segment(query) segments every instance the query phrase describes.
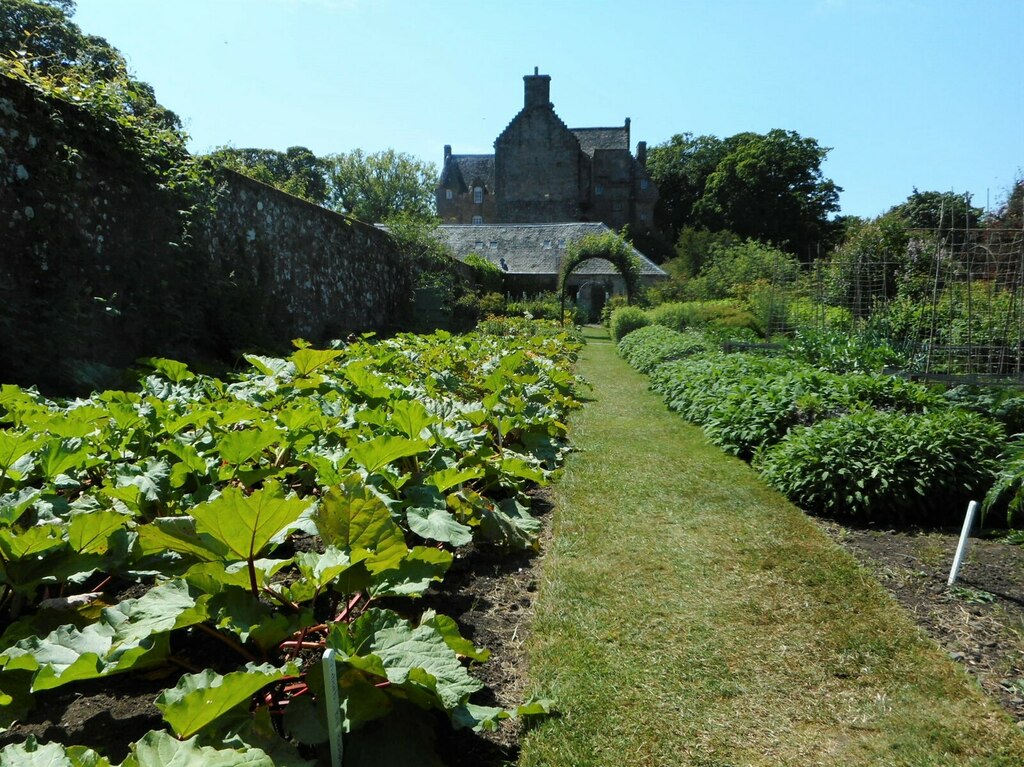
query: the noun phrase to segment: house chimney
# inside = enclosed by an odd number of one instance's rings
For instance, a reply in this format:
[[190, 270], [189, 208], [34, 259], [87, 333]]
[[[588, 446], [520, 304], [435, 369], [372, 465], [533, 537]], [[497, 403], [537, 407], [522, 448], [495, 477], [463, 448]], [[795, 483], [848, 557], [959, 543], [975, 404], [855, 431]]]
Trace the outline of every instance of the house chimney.
[[627, 150], [631, 143], [630, 138], [630, 131], [631, 121], [629, 117], [626, 117], [624, 123], [624, 128], [626, 136], [626, 146]]
[[539, 107], [550, 107], [550, 75], [539, 75], [539, 68], [535, 67], [534, 74], [530, 75], [524, 76], [525, 88], [525, 93], [524, 108]]
[[647, 141], [640, 141], [637, 145], [637, 149], [636, 158], [641, 167], [646, 168], [647, 154]]
[[451, 145], [444, 145], [444, 160], [446, 164], [452, 153], [452, 149]]

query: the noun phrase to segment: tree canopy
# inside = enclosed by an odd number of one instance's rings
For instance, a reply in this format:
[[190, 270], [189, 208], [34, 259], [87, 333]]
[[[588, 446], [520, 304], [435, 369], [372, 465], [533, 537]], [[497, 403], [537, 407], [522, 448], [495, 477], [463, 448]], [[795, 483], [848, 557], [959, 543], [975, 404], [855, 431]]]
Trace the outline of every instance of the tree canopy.
[[86, 34], [70, 19], [75, 9], [75, 0], [4, 0], [0, 5], [0, 69], [17, 62], [36, 78], [45, 78], [73, 85], [75, 90], [104, 88], [103, 99], [120, 102], [116, 105], [123, 113], [161, 130], [180, 131], [182, 126], [178, 116], [158, 103], [151, 85], [131, 77], [123, 55], [102, 37]]
[[294, 195], [321, 205], [327, 204], [330, 192], [327, 176], [329, 164], [325, 159], [318, 158], [307, 147], [293, 146], [284, 152], [268, 149], [222, 147], [209, 154], [210, 159], [219, 164]]
[[340, 212], [348, 213], [364, 221], [377, 222], [388, 221], [399, 215], [428, 220], [434, 213], [434, 189], [437, 179], [436, 166], [392, 149], [368, 154], [361, 150], [318, 157], [305, 147], [295, 146], [283, 152], [267, 149], [223, 147], [211, 153], [210, 158], [218, 163], [287, 192]]
[[684, 226], [713, 231], [729, 230], [742, 237], [766, 241], [806, 258], [818, 243], [831, 241], [834, 231], [829, 216], [838, 210], [838, 194], [842, 189], [822, 174], [821, 165], [829, 151], [814, 139], [801, 137], [797, 132], [776, 129], [765, 134], [743, 133], [724, 139], [711, 136], [676, 135], [665, 144], [653, 147], [648, 156], [648, 168], [659, 187], [661, 198], [658, 209], [659, 224], [675, 238]]
[[922, 193], [915, 187], [905, 202], [891, 208], [889, 212], [902, 218], [908, 227], [915, 229], [929, 229], [945, 234], [953, 230], [977, 230], [981, 224], [983, 210], [970, 205], [969, 196], [950, 192], [927, 191]]
[[330, 189], [330, 205], [337, 210], [347, 212], [360, 219], [371, 222], [385, 221], [399, 214], [417, 217], [431, 217], [434, 213], [434, 189], [437, 183], [437, 167], [432, 163], [422, 161], [408, 154], [389, 149], [369, 154], [358, 149], [348, 153], [339, 153], [325, 158]]

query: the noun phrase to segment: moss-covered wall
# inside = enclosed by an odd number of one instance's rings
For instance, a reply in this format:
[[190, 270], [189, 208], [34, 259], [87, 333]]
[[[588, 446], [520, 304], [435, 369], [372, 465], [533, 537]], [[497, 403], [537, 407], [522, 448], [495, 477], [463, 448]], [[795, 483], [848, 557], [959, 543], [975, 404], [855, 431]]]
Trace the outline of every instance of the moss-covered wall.
[[0, 380], [63, 391], [112, 383], [111, 374], [143, 355], [228, 359], [238, 351], [254, 347], [283, 348], [295, 336], [320, 341], [355, 331], [384, 330], [404, 325], [413, 303], [408, 273], [389, 235], [230, 172], [219, 174], [213, 217], [197, 221], [186, 238], [180, 211], [191, 204], [162, 186], [160, 179], [125, 150], [119, 127], [63, 102], [48, 100], [19, 82], [0, 77]]

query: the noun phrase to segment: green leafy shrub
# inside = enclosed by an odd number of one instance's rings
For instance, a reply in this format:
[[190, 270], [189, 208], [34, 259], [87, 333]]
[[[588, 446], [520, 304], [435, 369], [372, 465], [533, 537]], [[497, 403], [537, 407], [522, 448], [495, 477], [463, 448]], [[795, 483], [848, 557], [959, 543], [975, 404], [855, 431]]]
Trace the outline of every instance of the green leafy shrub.
[[787, 325], [796, 332], [824, 328], [840, 330], [850, 328], [852, 324], [852, 316], [849, 310], [841, 307], [827, 305], [806, 297], [790, 297], [786, 304], [787, 316]]
[[640, 328], [626, 335], [619, 343], [617, 348], [620, 355], [625, 358], [630, 365], [642, 373], [648, 373], [657, 366], [665, 362], [717, 350], [717, 344], [698, 331], [689, 330], [681, 333], [658, 324]]
[[610, 325], [610, 332], [613, 340], [617, 343], [623, 339], [629, 333], [637, 329], [651, 324], [648, 314], [640, 308], [631, 306], [626, 306], [614, 311], [611, 316]]
[[679, 302], [662, 304], [650, 310], [650, 316], [652, 324], [660, 324], [678, 331], [693, 328], [748, 329], [761, 335], [761, 328], [753, 314], [743, 308], [739, 301], [727, 300]]
[[788, 349], [789, 355], [799, 360], [836, 373], [881, 371], [884, 367], [901, 365], [905, 360], [884, 338], [872, 333], [852, 333], [834, 329], [798, 331]]
[[960, 385], [945, 391], [943, 397], [946, 401], [957, 407], [984, 415], [1002, 423], [1008, 434], [1024, 434], [1024, 394], [1020, 390], [966, 385]]
[[557, 293], [541, 293], [541, 294], [517, 301], [507, 301], [505, 309], [507, 313], [522, 316], [528, 315], [535, 319], [560, 319], [562, 311], [562, 305]]
[[611, 315], [615, 310], [629, 305], [629, 299], [623, 295], [614, 295], [608, 299], [602, 308], [601, 315], [601, 324], [607, 328], [610, 326]]
[[713, 354], [701, 357], [693, 357], [666, 363], [654, 369], [650, 376], [652, 388], [663, 395], [670, 408], [677, 411], [686, 419], [697, 424], [705, 424], [717, 404], [735, 388], [738, 382], [745, 379], [756, 380], [769, 376], [785, 375], [792, 368], [792, 363], [787, 360], [750, 354]]
[[766, 481], [807, 511], [830, 516], [888, 523], [950, 523], [961, 517], [966, 501], [986, 490], [993, 480], [1003, 431], [999, 424], [972, 413], [958, 410], [921, 414], [864, 410], [840, 418], [825, 420], [813, 426], [793, 429], [776, 445], [756, 455], [754, 463]]
[[501, 315], [505, 313], [505, 297], [500, 293], [492, 292], [484, 294], [480, 297], [478, 307], [480, 316], [484, 317]]
[[1012, 528], [1024, 527], [1024, 442], [1018, 440], [1010, 446], [1000, 458], [1000, 466], [995, 482], [983, 500], [982, 508], [985, 524], [991, 526], [1003, 523]]
[[757, 448], [776, 443], [794, 426], [811, 424], [826, 418], [833, 418], [864, 407], [917, 412], [943, 406], [943, 400], [925, 387], [899, 378], [877, 374], [853, 374], [842, 376], [789, 360], [745, 354], [733, 354], [698, 360], [692, 359], [664, 365], [652, 374], [652, 387], [665, 394], [668, 404], [689, 420], [702, 426], [710, 441], [732, 454], [749, 459]]
[[687, 292], [692, 299], [748, 298], [752, 289], [759, 284], [777, 285], [787, 285], [795, 282], [800, 270], [799, 262], [793, 255], [754, 240], [748, 240], [742, 243], [714, 246], [703, 264], [697, 276], [685, 283]]

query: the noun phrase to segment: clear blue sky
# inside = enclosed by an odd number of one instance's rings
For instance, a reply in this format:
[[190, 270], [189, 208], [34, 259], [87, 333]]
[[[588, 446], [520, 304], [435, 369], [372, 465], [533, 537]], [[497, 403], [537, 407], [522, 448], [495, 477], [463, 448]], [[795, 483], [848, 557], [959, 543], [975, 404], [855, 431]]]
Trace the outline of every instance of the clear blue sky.
[[912, 189], [971, 192], [977, 205], [996, 204], [1024, 169], [1024, 0], [517, 0], [78, 0], [77, 22], [87, 32], [103, 36], [125, 54], [136, 76], [154, 85], [158, 99], [181, 116], [197, 153], [221, 145], [283, 149], [300, 144], [318, 153], [393, 148], [439, 164], [445, 143], [457, 153], [493, 152], [493, 140], [522, 106], [522, 77], [535, 67], [552, 76], [551, 100], [569, 127], [616, 125], [631, 116], [633, 142], [662, 143], [681, 131], [725, 137], [743, 131], [793, 130], [832, 149], [823, 171], [842, 187], [842, 213], [873, 216], [904, 200]]

